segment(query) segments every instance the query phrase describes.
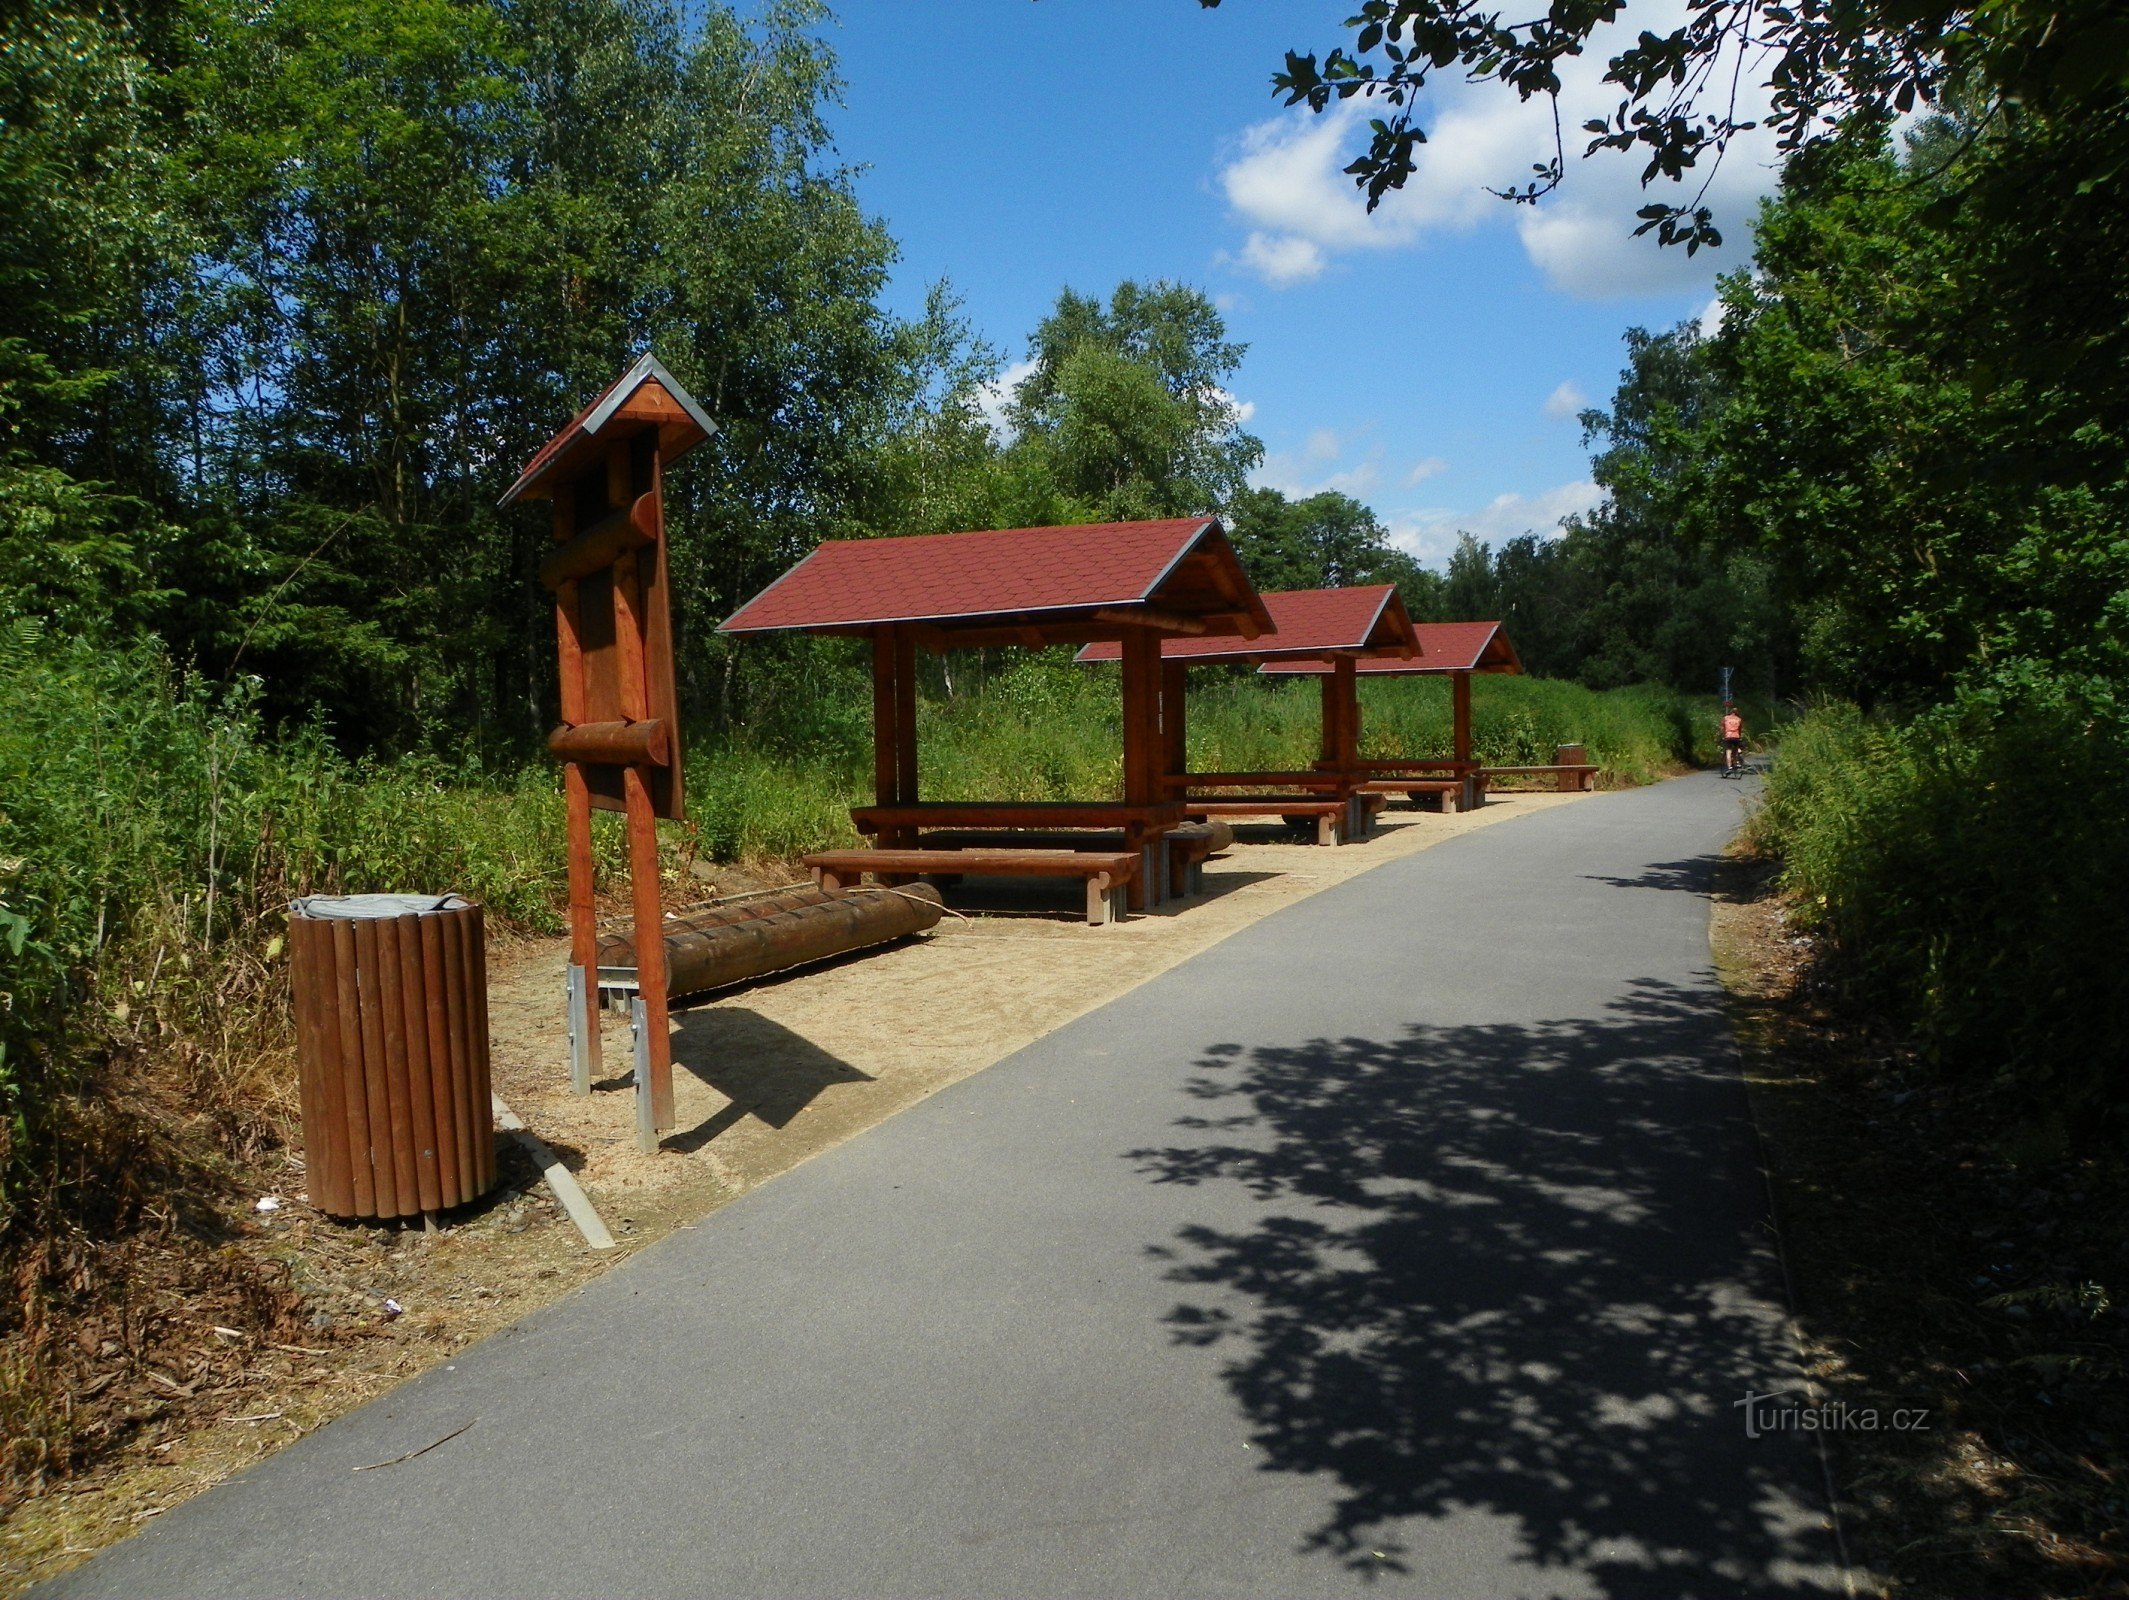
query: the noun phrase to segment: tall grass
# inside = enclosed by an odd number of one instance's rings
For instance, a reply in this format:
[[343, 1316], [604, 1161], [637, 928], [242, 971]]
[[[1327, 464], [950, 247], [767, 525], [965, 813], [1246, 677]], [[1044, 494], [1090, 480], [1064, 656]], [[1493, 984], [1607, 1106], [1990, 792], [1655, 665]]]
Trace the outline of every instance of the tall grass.
[[2129, 729], [2058, 686], [2038, 685], [2006, 697], [1969, 697], [1905, 725], [1866, 717], [1850, 705], [1820, 706], [1787, 731], [1752, 837], [1782, 859], [1799, 916], [1824, 933], [1838, 978], [1912, 1039], [1935, 1070], [1996, 1094], [2036, 1152], [2129, 1135], [2129, 897]]
[[35, 624], [17, 621], [0, 634], [0, 1234], [6, 1230], [24, 1155], [38, 1143], [41, 1119], [100, 1046], [151, 1024], [228, 1047], [272, 994], [283, 906], [299, 893], [396, 888], [456, 888], [482, 899], [505, 925], [552, 926], [562, 881], [558, 799], [548, 772], [496, 784], [422, 760], [352, 764], [313, 731], [269, 738], [246, 692], [217, 690], [175, 672], [153, 646], [114, 650], [45, 637]]
[[[786, 692], [756, 709], [747, 731], [691, 750], [688, 781], [701, 850], [718, 858], [788, 855], [853, 840], [846, 810], [869, 800], [872, 780], [868, 685], [862, 674], [828, 665], [817, 693]], [[922, 793], [930, 799], [1095, 799], [1121, 791], [1121, 710], [1116, 668], [1077, 666], [1060, 653], [1026, 654], [974, 686], [921, 701], [918, 720]], [[1713, 755], [1716, 706], [1655, 689], [1593, 691], [1565, 681], [1484, 676], [1473, 683], [1473, 741], [1480, 760], [1505, 765], [1546, 763], [1560, 744], [1583, 743], [1611, 780], [1637, 784]], [[1201, 668], [1192, 673], [1187, 729], [1193, 771], [1292, 770], [1308, 767], [1319, 752], [1320, 690], [1315, 682]], [[1451, 753], [1450, 686], [1442, 679], [1401, 678], [1362, 683], [1363, 753], [1377, 757], [1437, 758]]]

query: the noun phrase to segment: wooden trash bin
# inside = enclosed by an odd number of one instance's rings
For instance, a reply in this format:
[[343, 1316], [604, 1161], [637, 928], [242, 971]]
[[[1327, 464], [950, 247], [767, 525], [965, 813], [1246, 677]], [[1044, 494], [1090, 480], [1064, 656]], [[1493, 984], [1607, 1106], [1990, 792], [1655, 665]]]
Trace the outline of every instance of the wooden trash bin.
[[498, 1181], [492, 1124], [482, 907], [457, 895], [369, 894], [293, 901], [288, 919], [308, 1197], [319, 1210], [337, 1217], [387, 1219], [429, 1215], [478, 1199]]

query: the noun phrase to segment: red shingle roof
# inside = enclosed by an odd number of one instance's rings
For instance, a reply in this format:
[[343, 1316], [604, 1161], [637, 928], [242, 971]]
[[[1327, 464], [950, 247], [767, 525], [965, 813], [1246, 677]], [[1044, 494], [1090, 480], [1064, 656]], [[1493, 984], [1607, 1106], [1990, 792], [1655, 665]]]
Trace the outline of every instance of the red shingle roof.
[[[1370, 659], [1358, 662], [1357, 672], [1387, 674], [1439, 673], [1463, 671], [1521, 674], [1521, 661], [1499, 621], [1415, 624], [1422, 652], [1418, 660]], [[1327, 659], [1271, 661], [1259, 669], [1266, 673], [1321, 673], [1331, 670]]]
[[[901, 621], [966, 624], [1156, 605], [1202, 615], [1262, 617], [1261, 606], [1214, 518], [1164, 520], [825, 542], [728, 619], [719, 631], [848, 630]], [[1194, 554], [1208, 555], [1227, 594], [1212, 600], [1163, 591], [1178, 565]]]
[[[1252, 641], [1235, 634], [1167, 637], [1161, 642], [1163, 659], [1261, 661], [1287, 655], [1386, 647], [1412, 643], [1412, 627], [1393, 584], [1264, 593], [1262, 597], [1274, 630]], [[1076, 659], [1082, 662], [1117, 661], [1122, 655], [1119, 641], [1098, 641], [1083, 648]]]

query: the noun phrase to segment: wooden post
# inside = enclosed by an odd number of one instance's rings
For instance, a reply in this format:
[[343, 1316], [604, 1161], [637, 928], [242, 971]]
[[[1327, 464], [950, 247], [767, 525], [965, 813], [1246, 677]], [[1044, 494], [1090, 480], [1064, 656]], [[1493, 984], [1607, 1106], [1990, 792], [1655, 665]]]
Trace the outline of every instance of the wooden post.
[[622, 768], [628, 829], [638, 989], [643, 1036], [639, 1049], [648, 1059], [651, 1135], [641, 1141], [646, 1149], [655, 1149], [658, 1139], [675, 1127], [676, 1117], [671, 1072], [668, 993], [655, 815], [644, 768], [632, 764]]
[[916, 704], [916, 645], [914, 637], [908, 630], [897, 628], [896, 633], [895, 662], [896, 684], [896, 756], [897, 786], [901, 805], [916, 804], [920, 796]]
[[[1358, 710], [1356, 661], [1350, 654], [1335, 657], [1327, 687], [1335, 703], [1335, 747], [1332, 758], [1337, 771], [1351, 783], [1357, 781], [1358, 745]], [[1365, 832], [1366, 807], [1360, 796], [1348, 791], [1345, 824], [1341, 832], [1341, 843], [1353, 843]]]
[[[573, 1089], [588, 1095], [593, 1066], [600, 1060], [598, 1009], [593, 1002], [597, 985], [597, 942], [590, 790], [581, 763], [564, 762], [569, 914], [571, 935], [570, 964], [577, 976], [565, 987], [571, 1055], [570, 1070]], [[559, 709], [562, 720], [570, 725], [585, 719], [585, 690], [577, 582], [562, 583], [555, 593], [560, 674]], [[553, 499], [553, 530], [556, 544], [565, 543], [577, 530], [573, 496], [558, 493]]]
[[685, 816], [681, 740], [674, 670], [662, 493], [665, 454], [700, 442], [715, 428], [648, 356], [605, 393], [608, 403], [581, 414], [537, 454], [503, 500], [551, 499], [555, 547], [540, 565], [539, 579], [555, 593], [562, 724], [550, 735], [549, 749], [564, 764], [572, 947], [568, 976], [572, 1085], [587, 1092], [598, 1060], [599, 999], [592, 814], [601, 808], [623, 813], [629, 852], [637, 984], [639, 1121], [647, 1149], [675, 1125], [657, 820]]
[[[1159, 763], [1159, 703], [1161, 672], [1159, 635], [1150, 629], [1134, 627], [1124, 633], [1121, 658], [1124, 785], [1124, 801], [1131, 805], [1151, 805], [1162, 799], [1157, 781]], [[1140, 870], [1134, 876], [1128, 893], [1134, 910], [1159, 904], [1158, 858], [1164, 849], [1156, 835], [1131, 839], [1140, 852]]]
[[1457, 772], [1462, 784], [1460, 806], [1467, 809], [1472, 805], [1474, 787], [1470, 771], [1471, 756], [1471, 675], [1466, 671], [1451, 674], [1452, 697], [1453, 758], [1458, 764]]
[[1332, 765], [1338, 760], [1339, 743], [1337, 729], [1339, 706], [1336, 674], [1335, 670], [1320, 677], [1319, 752], [1319, 765]]
[[[633, 763], [621, 767], [628, 838], [641, 1034], [637, 1047], [646, 1064], [650, 1102], [649, 1132], [638, 1139], [649, 1150], [675, 1125], [668, 1018], [668, 1000], [655, 809], [645, 768]], [[612, 589], [622, 712], [628, 721], [646, 720], [650, 713], [645, 657], [646, 626], [642, 610], [639, 555], [633, 552], [614, 564]], [[611, 448], [607, 454], [608, 504], [627, 505], [631, 487], [629, 450], [624, 442]], [[639, 1131], [645, 1124], [639, 1111]]]
[[1160, 669], [1158, 635], [1148, 629], [1132, 628], [1123, 639], [1121, 660], [1124, 776], [1124, 800], [1130, 805], [1152, 804], [1160, 798], [1154, 781], [1157, 764], [1158, 700]]
[[1336, 657], [1329, 684], [1336, 702], [1336, 746], [1332, 754], [1340, 771], [1350, 772], [1358, 763], [1359, 723], [1356, 662], [1350, 655]]
[[[1161, 674], [1160, 716], [1163, 758], [1159, 778], [1179, 777], [1188, 772], [1186, 729], [1187, 667], [1183, 660], [1164, 662]], [[1168, 795], [1167, 786], [1160, 786], [1163, 799]]]
[[[895, 629], [890, 625], [873, 629], [873, 705], [876, 803], [884, 808], [898, 804], [901, 800], [898, 722], [900, 701], [897, 684], [898, 650]], [[887, 847], [898, 846], [904, 842], [898, 829], [888, 828], [876, 836], [876, 844]]]

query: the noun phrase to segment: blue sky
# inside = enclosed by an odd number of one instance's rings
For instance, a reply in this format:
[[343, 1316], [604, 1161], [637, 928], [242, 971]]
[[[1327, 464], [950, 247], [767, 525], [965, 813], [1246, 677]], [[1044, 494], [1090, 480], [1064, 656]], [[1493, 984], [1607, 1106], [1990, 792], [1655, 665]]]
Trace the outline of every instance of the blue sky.
[[[1339, 487], [1373, 505], [1408, 549], [1437, 562], [1463, 527], [1492, 540], [1551, 527], [1595, 497], [1574, 411], [1612, 393], [1629, 325], [1666, 327], [1709, 306], [1715, 273], [1741, 264], [1752, 199], [1772, 186], [1772, 166], [1759, 151], [1734, 152], [1713, 193], [1732, 245], [1697, 262], [1629, 236], [1640, 196], [1633, 167], [1616, 160], [1571, 164], [1567, 188], [1535, 212], [1484, 193], [1519, 180], [1547, 151], [1549, 121], [1496, 86], [1447, 85], [1437, 99], [1419, 181], [1370, 219], [1339, 169], [1365, 139], [1353, 118], [1281, 111], [1266, 81], [1288, 47], [1333, 43], [1350, 0], [1232, 0], [1210, 12], [1190, 0], [843, 0], [825, 36], [840, 56], [846, 103], [831, 117], [842, 158], [861, 167], [860, 195], [902, 246], [889, 302], [914, 313], [931, 281], [950, 279], [975, 327], [1013, 361], [1063, 285], [1103, 295], [1124, 277], [1181, 279], [1211, 292], [1249, 353], [1232, 386], [1269, 453], [1258, 479], [1296, 493]], [[1597, 85], [1602, 54], [1565, 96], [1566, 127], [1617, 98]], [[1681, 0], [1634, 0], [1635, 26], [1652, 26]]]

